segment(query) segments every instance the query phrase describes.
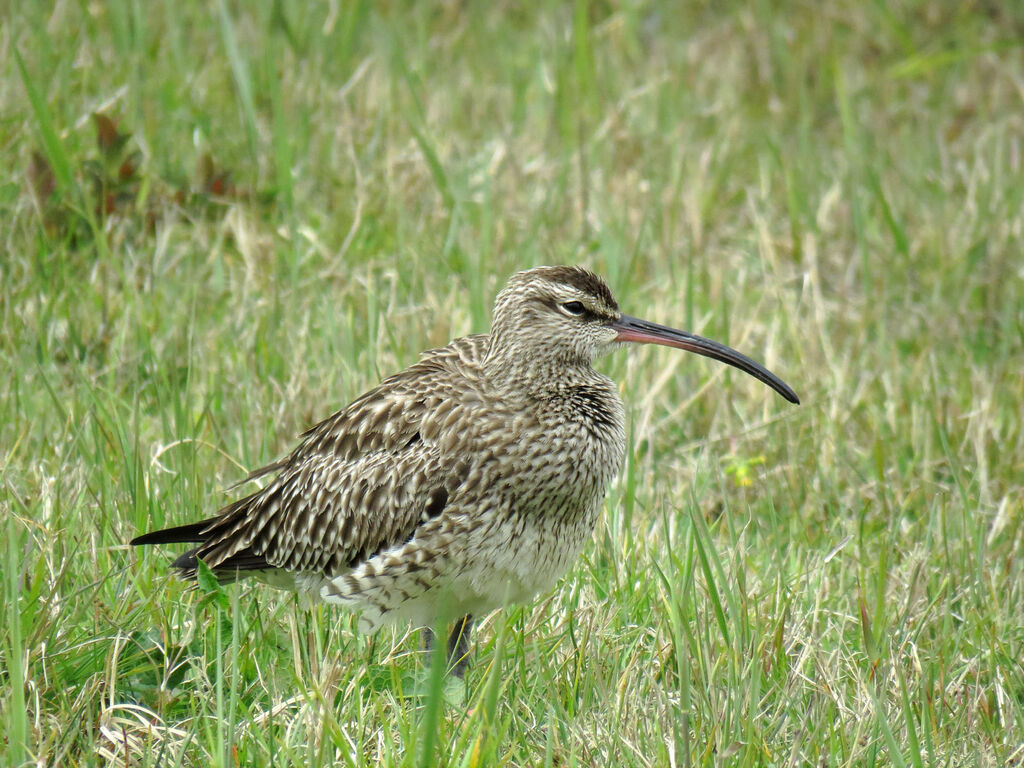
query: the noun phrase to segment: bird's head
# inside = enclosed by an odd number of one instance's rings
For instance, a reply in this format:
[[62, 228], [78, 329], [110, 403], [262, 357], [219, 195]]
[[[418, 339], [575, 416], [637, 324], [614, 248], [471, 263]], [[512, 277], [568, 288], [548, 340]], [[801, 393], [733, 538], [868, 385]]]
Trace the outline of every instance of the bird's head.
[[549, 359], [566, 364], [590, 364], [599, 356], [611, 350], [618, 334], [611, 326], [622, 315], [610, 290], [602, 279], [583, 268], [557, 266], [536, 268], [513, 275], [496, 300], [491, 334], [507, 349], [535, 360]]
[[740, 369], [768, 385], [790, 402], [799, 403], [796, 393], [779, 378], [757, 363], [729, 347], [698, 335], [649, 322], [623, 314], [606, 283], [598, 276], [580, 266], [537, 267], [513, 275], [496, 300], [492, 325], [492, 352], [500, 348], [506, 361], [550, 363], [565, 365], [590, 365], [598, 357], [611, 351], [624, 342], [651, 343], [682, 349], [715, 359]]

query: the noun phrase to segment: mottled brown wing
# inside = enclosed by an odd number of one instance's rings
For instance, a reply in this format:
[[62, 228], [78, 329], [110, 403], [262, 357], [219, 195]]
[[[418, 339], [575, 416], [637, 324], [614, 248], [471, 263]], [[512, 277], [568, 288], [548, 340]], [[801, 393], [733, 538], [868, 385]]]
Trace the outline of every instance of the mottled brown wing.
[[302, 442], [287, 458], [268, 466], [279, 473], [268, 486], [224, 508], [201, 532], [202, 544], [174, 563], [187, 576], [193, 574], [197, 557], [219, 572], [274, 569], [335, 574], [384, 549], [409, 539], [419, 524], [439, 514], [470, 469], [465, 461], [449, 455], [436, 437], [456, 422], [467, 418], [477, 401], [472, 373], [486, 346], [486, 335], [456, 339], [445, 348], [428, 352], [420, 362], [389, 378], [348, 406], [307, 431]]

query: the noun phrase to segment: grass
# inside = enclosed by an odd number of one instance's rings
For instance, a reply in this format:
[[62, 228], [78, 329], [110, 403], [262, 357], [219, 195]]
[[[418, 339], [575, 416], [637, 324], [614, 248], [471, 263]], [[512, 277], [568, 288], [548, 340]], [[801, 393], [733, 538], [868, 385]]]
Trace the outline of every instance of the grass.
[[[1024, 763], [1024, 379], [1023, 13], [1006, 5], [964, 2], [619, 4], [273, 3], [263, 9], [185, 1], [21, 4], [1, 24], [0, 227], [0, 504], [4, 511], [0, 710], [3, 765], [1007, 766]], [[554, 593], [484, 619], [464, 688], [425, 675], [415, 631], [357, 636], [349, 616], [254, 585], [191, 591], [166, 576], [167, 551], [134, 552], [124, 543], [139, 532], [206, 516], [228, 498], [221, 490], [293, 446], [296, 434], [432, 346], [487, 327], [492, 296], [516, 268], [579, 261], [607, 276], [626, 311], [717, 337], [763, 360], [797, 389], [804, 405], [792, 409], [749, 377], [666, 349], [622, 351], [603, 365], [622, 385], [630, 420], [630, 452], [590, 545]]]

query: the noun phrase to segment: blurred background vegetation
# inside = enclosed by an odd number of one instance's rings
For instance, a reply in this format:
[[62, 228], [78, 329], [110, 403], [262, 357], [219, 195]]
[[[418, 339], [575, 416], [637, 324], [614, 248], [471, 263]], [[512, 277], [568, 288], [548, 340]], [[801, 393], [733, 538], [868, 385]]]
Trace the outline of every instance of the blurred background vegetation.
[[[1024, 179], [1024, 5], [973, 0], [497, 3], [123, 2], [21, 3], [2, 9], [0, 108], [0, 500], [4, 517], [0, 708], [7, 765], [822, 765], [1013, 765], [1024, 761], [1024, 618], [1020, 551], [1024, 537]], [[798, 390], [804, 405], [791, 409], [747, 377], [663, 349], [619, 353], [603, 367], [621, 383], [631, 419], [630, 455], [592, 544], [556, 593], [484, 621], [464, 691], [416, 691], [417, 637], [401, 629], [360, 639], [347, 617], [253, 585], [197, 594], [166, 578], [166, 553], [130, 552], [124, 543], [141, 531], [207, 516], [227, 499], [220, 490], [290, 448], [296, 435], [429, 347], [488, 327], [491, 300], [511, 271], [545, 263], [585, 263], [607, 277], [625, 311], [716, 337], [764, 361]]]

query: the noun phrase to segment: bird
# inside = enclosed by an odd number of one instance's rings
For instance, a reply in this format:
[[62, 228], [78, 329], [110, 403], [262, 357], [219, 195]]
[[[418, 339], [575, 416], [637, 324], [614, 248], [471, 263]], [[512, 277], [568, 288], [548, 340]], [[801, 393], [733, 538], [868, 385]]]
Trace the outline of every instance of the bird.
[[242, 483], [272, 476], [263, 487], [231, 503], [207, 519], [138, 536], [132, 545], [187, 543], [195, 545], [170, 563], [180, 578], [195, 580], [200, 559], [223, 583], [249, 576], [318, 601], [345, 606], [358, 614], [358, 631], [371, 632], [388, 623], [410, 622], [425, 629], [425, 645], [434, 647], [433, 627], [455, 624], [446, 641], [447, 672], [463, 678], [469, 657], [469, 637], [474, 619], [507, 604], [524, 603], [554, 587], [592, 535], [607, 489], [623, 465], [626, 448], [625, 411], [616, 383], [593, 367], [597, 359], [628, 343], [650, 343], [673, 347], [724, 362], [753, 376], [796, 405], [797, 393], [773, 373], [734, 349], [704, 337], [623, 314], [605, 280], [581, 266], [542, 266], [513, 274], [495, 299], [490, 333], [465, 336], [423, 353], [419, 361], [393, 375], [305, 432], [292, 452], [250, 474]]

